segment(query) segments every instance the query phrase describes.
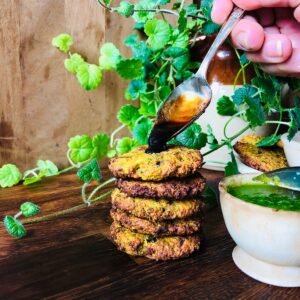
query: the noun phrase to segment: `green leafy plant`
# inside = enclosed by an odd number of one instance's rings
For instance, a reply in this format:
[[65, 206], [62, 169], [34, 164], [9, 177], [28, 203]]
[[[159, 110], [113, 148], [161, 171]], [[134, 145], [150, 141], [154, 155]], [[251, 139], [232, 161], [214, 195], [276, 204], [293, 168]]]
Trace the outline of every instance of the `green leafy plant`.
[[[83, 204], [44, 216], [24, 220], [23, 224], [45, 220], [58, 216], [95, 203], [111, 193], [111, 190], [97, 197], [97, 193], [116, 179], [112, 178], [100, 184], [87, 196], [86, 190], [92, 181], [102, 182], [101, 173], [98, 162], [106, 157], [110, 158], [127, 152], [142, 144], [146, 144], [158, 110], [174, 88], [192, 75], [200, 63], [191, 60], [191, 50], [202, 34], [209, 35], [216, 33], [220, 27], [212, 22], [210, 17], [213, 0], [202, 0], [200, 8], [194, 4], [186, 4], [184, 0], [170, 4], [171, 0], [140, 0], [134, 4], [124, 0], [117, 6], [113, 6], [113, 0], [98, 0], [99, 4], [109, 11], [134, 20], [133, 33], [124, 38], [124, 45], [130, 48], [132, 53], [130, 57], [124, 57], [119, 49], [112, 43], [104, 43], [99, 50], [99, 65], [91, 64], [78, 53], [72, 52], [73, 37], [65, 33], [53, 38], [52, 45], [68, 56], [64, 62], [65, 68], [76, 77], [80, 85], [87, 91], [96, 89], [100, 84], [107, 71], [114, 71], [119, 76], [129, 81], [123, 97], [130, 102], [121, 107], [117, 113], [117, 118], [121, 125], [110, 134], [100, 133], [93, 136], [78, 135], [69, 139], [67, 156], [70, 166], [60, 171], [51, 161], [37, 161], [37, 167], [22, 174], [16, 166], [8, 164], [0, 168], [0, 187], [10, 187], [22, 181], [26, 185], [35, 183], [49, 176], [55, 176], [74, 169], [83, 182], [82, 191]], [[199, 150], [208, 144], [210, 150], [202, 154], [205, 156], [222, 147], [228, 147], [231, 159], [225, 168], [225, 175], [237, 174], [238, 168], [232, 149], [232, 142], [249, 129], [266, 124], [276, 124], [277, 128], [271, 136], [265, 138], [256, 145], [263, 147], [273, 146], [280, 138], [279, 129], [280, 125], [287, 126], [290, 140], [294, 137], [300, 126], [300, 100], [296, 97], [294, 108], [284, 108], [281, 101], [283, 86], [288, 86], [292, 92], [300, 91], [300, 80], [288, 78], [280, 78], [266, 74], [255, 64], [249, 62], [246, 55], [235, 51], [241, 65], [233, 84], [235, 88], [240, 76], [245, 84], [235, 90], [231, 97], [223, 96], [219, 99], [216, 109], [219, 115], [228, 117], [224, 130], [224, 138], [218, 141], [213, 133], [213, 124], [209, 125], [205, 133], [199, 124], [193, 124], [169, 143], [181, 145]], [[9, 216], [4, 223], [14, 237], [20, 237], [26, 235], [26, 230], [20, 226], [20, 220]], [[229, 124], [236, 118], [242, 118], [248, 124], [234, 135], [230, 136], [227, 131]], [[256, 76], [252, 80], [251, 85], [246, 83], [245, 74], [250, 66], [254, 68]], [[177, 21], [176, 25], [169, 23], [165, 15], [172, 15]], [[209, 189], [205, 193], [212, 203], [213, 194]], [[130, 131], [130, 136], [119, 135], [126, 128]], [[279, 117], [271, 120], [267, 117], [274, 114]], [[289, 117], [288, 121], [283, 121], [284, 114]]]

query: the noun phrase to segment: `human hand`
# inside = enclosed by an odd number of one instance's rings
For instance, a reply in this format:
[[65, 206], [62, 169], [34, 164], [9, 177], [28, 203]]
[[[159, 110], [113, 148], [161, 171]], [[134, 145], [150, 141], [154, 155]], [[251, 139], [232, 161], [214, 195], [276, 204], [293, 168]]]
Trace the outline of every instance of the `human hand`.
[[231, 34], [231, 38], [234, 46], [245, 51], [249, 60], [260, 64], [263, 70], [274, 75], [300, 77], [300, 0], [214, 0], [212, 12], [212, 18], [214, 22], [221, 24], [225, 22], [235, 5], [250, 12], [236, 25]]

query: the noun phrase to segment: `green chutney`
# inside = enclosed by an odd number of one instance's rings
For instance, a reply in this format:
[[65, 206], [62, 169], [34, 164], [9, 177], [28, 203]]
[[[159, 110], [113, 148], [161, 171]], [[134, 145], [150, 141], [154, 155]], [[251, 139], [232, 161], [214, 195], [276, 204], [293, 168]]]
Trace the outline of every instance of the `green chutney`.
[[272, 208], [276, 210], [296, 211], [300, 211], [300, 192], [298, 192], [274, 186], [263, 184], [250, 184], [233, 185], [228, 187], [227, 190], [230, 194], [242, 200], [255, 204], [266, 207]]

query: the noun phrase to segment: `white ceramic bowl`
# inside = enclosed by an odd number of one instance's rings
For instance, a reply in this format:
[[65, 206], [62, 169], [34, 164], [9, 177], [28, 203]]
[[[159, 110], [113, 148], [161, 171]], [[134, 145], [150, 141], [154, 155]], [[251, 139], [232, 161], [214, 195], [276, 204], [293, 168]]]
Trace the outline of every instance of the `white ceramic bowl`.
[[298, 131], [294, 138], [290, 141], [289, 142], [287, 137], [288, 135], [287, 133], [283, 135], [282, 135], [281, 139], [283, 143], [284, 147], [284, 151], [289, 165], [291, 167], [300, 166], [300, 131]]
[[233, 252], [233, 259], [236, 265], [246, 274], [262, 282], [283, 287], [300, 287], [300, 212], [280, 211], [243, 201], [233, 196], [227, 192], [227, 187], [233, 184], [239, 184], [252, 182], [252, 178], [258, 174], [245, 174], [227, 177], [222, 180], [219, 185], [221, 206], [226, 226], [231, 236], [237, 245]]

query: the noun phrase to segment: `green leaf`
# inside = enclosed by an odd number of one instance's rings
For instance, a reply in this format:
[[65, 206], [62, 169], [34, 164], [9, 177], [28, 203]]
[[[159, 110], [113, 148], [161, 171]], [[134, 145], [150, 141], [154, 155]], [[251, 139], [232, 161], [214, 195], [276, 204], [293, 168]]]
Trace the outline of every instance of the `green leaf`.
[[137, 3], [134, 8], [136, 10], [141, 10], [134, 13], [133, 16], [134, 20], [138, 23], [145, 23], [148, 19], [152, 19], [155, 15], [155, 13], [146, 11], [145, 10], [153, 9], [155, 7], [155, 3], [152, 2], [147, 0], [142, 0]]
[[185, 9], [182, 9], [179, 14], [178, 23], [178, 28], [179, 32], [182, 32], [186, 30], [187, 26], [187, 13]]
[[209, 21], [205, 23], [204, 22], [202, 30], [203, 34], [207, 35], [211, 35], [219, 31], [220, 30], [220, 26], [219, 25], [214, 23], [210, 21]]
[[185, 48], [177, 47], [172, 46], [167, 49], [162, 53], [162, 57], [163, 59], [170, 58], [176, 58], [182, 56], [183, 56], [189, 53], [189, 50]]
[[207, 135], [207, 142], [209, 146], [210, 149], [216, 149], [219, 145], [219, 143], [215, 136], [213, 132], [213, 130], [210, 124], [208, 124], [207, 127], [208, 132]]
[[176, 136], [175, 141], [179, 144], [186, 147], [193, 149], [200, 149], [206, 145], [207, 140], [207, 136], [206, 134], [202, 132], [202, 130], [201, 126], [195, 123], [191, 125], [181, 133], [180, 134]]
[[135, 80], [131, 81], [127, 89], [131, 99], [134, 100], [138, 98], [139, 98], [140, 94], [145, 92], [147, 87], [146, 83], [140, 80]]
[[70, 152], [70, 156], [72, 160], [76, 163], [78, 163], [86, 161], [90, 158], [94, 149], [93, 147], [92, 140], [89, 136], [85, 135], [78, 135], [74, 137], [72, 137], [69, 141], [68, 145]]
[[122, 59], [117, 65], [116, 70], [121, 77], [128, 80], [133, 79], [137, 79], [142, 78], [144, 74], [144, 70], [143, 63], [141, 60], [137, 59]]
[[167, 86], [161, 86], [159, 90], [159, 98], [162, 100], [160, 101], [165, 101], [171, 93], [172, 92], [170, 87], [166, 85]]
[[211, 20], [211, 13], [213, 2], [213, 0], [203, 0], [201, 1], [201, 5], [200, 7], [203, 14], [208, 20]]
[[134, 5], [129, 3], [130, 2], [124, 1], [123, 0], [120, 4], [120, 6], [116, 8], [116, 10], [119, 14], [123, 15], [128, 18], [129, 17], [133, 15], [134, 11]]
[[65, 68], [70, 72], [74, 74], [76, 74], [77, 71], [79, 66], [85, 63], [84, 59], [78, 54], [76, 53], [70, 56], [70, 58], [66, 59], [65, 58], [64, 64]]
[[148, 142], [148, 138], [152, 129], [153, 125], [152, 121], [151, 120], [147, 118], [143, 118], [142, 120], [137, 123], [133, 129], [132, 134], [135, 139], [142, 145], [147, 144]]
[[106, 43], [101, 47], [100, 52], [99, 64], [101, 69], [108, 70], [115, 69], [117, 64], [121, 59], [121, 55], [119, 50], [118, 50], [114, 44], [110, 43]]
[[[152, 101], [145, 101], [141, 99], [139, 113], [146, 117], [152, 117], [156, 116], [157, 112], [157, 110], [159, 106], [154, 100]], [[144, 95], [143, 98], [144, 99], [145, 99]]]
[[15, 165], [11, 164], [4, 164], [0, 169], [0, 186], [3, 188], [7, 187], [11, 187], [17, 184], [18, 184], [22, 177], [22, 175], [20, 171]]
[[202, 193], [203, 200], [207, 208], [210, 209], [214, 208], [214, 207], [218, 206], [218, 203], [217, 196], [214, 190], [208, 186], [206, 186], [206, 187]]
[[246, 111], [246, 116], [249, 123], [251, 127], [254, 127], [263, 125], [266, 119], [266, 117], [262, 106], [260, 102], [260, 100], [258, 97], [252, 98], [247, 98], [246, 103], [247, 103], [249, 107]]
[[234, 156], [233, 152], [230, 153], [231, 157], [231, 161], [227, 163], [226, 167], [225, 168], [225, 176], [229, 176], [239, 174], [239, 172], [235, 156]]
[[110, 137], [106, 134], [97, 134], [93, 137], [92, 142], [93, 150], [91, 156], [99, 160], [103, 159], [107, 154], [108, 152], [108, 148], [110, 140]]
[[39, 213], [40, 211], [40, 207], [37, 205], [31, 202], [26, 202], [22, 204], [21, 203], [20, 210], [25, 217], [30, 217], [35, 215]]
[[92, 90], [96, 88], [97, 88], [100, 83], [102, 78], [102, 74], [101, 70], [97, 65], [84, 63], [85, 64], [82, 64], [78, 67], [76, 75], [79, 82], [82, 87], [86, 90]]
[[233, 116], [237, 111], [234, 104], [228, 96], [223, 96], [218, 100], [217, 105], [217, 111], [219, 115], [226, 116]]
[[263, 139], [255, 145], [258, 147], [265, 147], [272, 146], [276, 144], [280, 141], [281, 137], [281, 135], [277, 136], [275, 135], [271, 135], [271, 136], [263, 138]]
[[40, 171], [45, 171], [45, 176], [52, 176], [57, 174], [58, 172], [58, 168], [52, 161], [48, 160], [39, 160], [37, 161], [37, 165]]
[[70, 48], [73, 43], [73, 38], [68, 34], [64, 33], [57, 36], [52, 39], [52, 45], [59, 49], [61, 51], [65, 53], [69, 52], [70, 50]]
[[120, 155], [124, 154], [132, 150], [140, 145], [137, 141], [128, 137], [126, 137], [119, 140], [118, 141], [116, 148], [117, 153]]
[[16, 238], [21, 238], [25, 236], [26, 234], [26, 230], [22, 223], [18, 220], [13, 218], [13, 217], [8, 215], [7, 217], [6, 215], [3, 221], [5, 227], [9, 234]]
[[241, 105], [244, 101], [245, 103], [247, 99], [252, 97], [256, 92], [257, 90], [253, 87], [249, 85], [244, 85], [243, 87], [236, 89], [233, 96], [232, 95], [233, 102], [237, 105]]
[[172, 29], [170, 25], [166, 22], [162, 20], [154, 19], [152, 19], [147, 21], [144, 28], [145, 32], [148, 37], [147, 43], [148, 41], [148, 43], [152, 48], [159, 49], [163, 48], [170, 40], [172, 32]]
[[246, 54], [247, 53], [243, 53], [240, 57], [239, 59], [240, 61], [240, 65], [243, 66], [249, 63], [250, 62], [247, 57]]
[[174, 34], [174, 40], [172, 44], [173, 47], [185, 48], [188, 47], [189, 43], [189, 35], [185, 32], [178, 33], [180, 32], [176, 33], [178, 34]]
[[96, 158], [90, 162], [79, 170], [77, 173], [78, 177], [79, 175], [80, 180], [85, 181], [83, 182], [88, 183], [92, 180], [99, 181], [101, 180], [101, 172]]
[[115, 157], [117, 155], [117, 151], [114, 149], [112, 149], [108, 151], [107, 156], [109, 158]]
[[[288, 140], [291, 141], [294, 137], [298, 131], [300, 127], [300, 109], [299, 107], [295, 107], [295, 108], [289, 111], [289, 115], [291, 120], [290, 125], [288, 132]], [[1, 178], [1, 174], [0, 176]]]
[[39, 176], [27, 177], [26, 177], [23, 183], [23, 185], [28, 186], [26, 185], [30, 185], [34, 183], [38, 182], [42, 180], [42, 176], [37, 175]]
[[121, 108], [117, 115], [118, 120], [123, 124], [127, 126], [128, 126], [129, 129], [132, 130], [137, 120], [138, 119], [142, 116], [141, 115], [138, 108], [132, 105], [126, 105], [122, 107]]

